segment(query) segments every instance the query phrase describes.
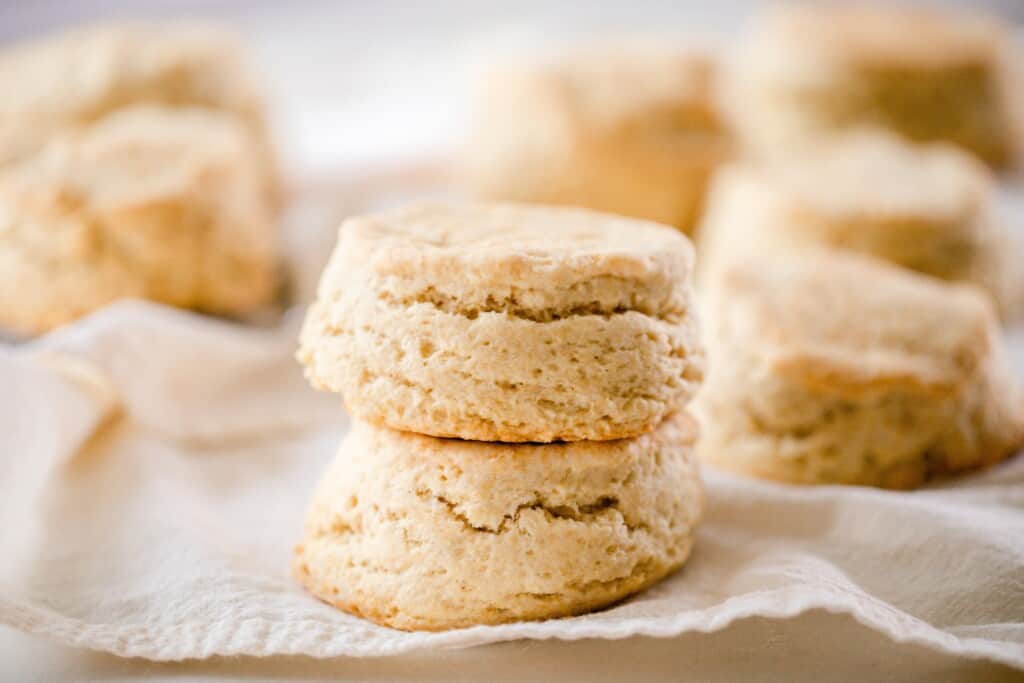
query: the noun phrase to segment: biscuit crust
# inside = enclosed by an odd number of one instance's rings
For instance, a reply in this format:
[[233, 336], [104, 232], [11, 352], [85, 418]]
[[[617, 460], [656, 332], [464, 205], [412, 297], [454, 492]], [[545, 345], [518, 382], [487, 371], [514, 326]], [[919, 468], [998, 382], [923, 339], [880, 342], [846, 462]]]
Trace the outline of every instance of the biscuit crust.
[[339, 244], [321, 280], [318, 298], [307, 314], [298, 356], [314, 386], [343, 394], [348, 410], [365, 421], [434, 436], [505, 442], [614, 439], [642, 434], [685, 405], [703, 377], [703, 358], [691, 298], [692, 249], [685, 238], [667, 227], [575, 209], [546, 208], [509, 204], [459, 206], [420, 206], [347, 221], [342, 227]]
[[784, 155], [813, 138], [864, 125], [884, 127], [915, 141], [947, 141], [968, 150], [995, 168], [1006, 168], [1019, 162], [1021, 141], [1020, 105], [1015, 100], [1013, 49], [1009, 33], [995, 21], [972, 14], [959, 14], [919, 8], [845, 6], [806, 4], [779, 7], [763, 14], [748, 34], [724, 75], [723, 105], [744, 143], [762, 156]]
[[202, 108], [237, 117], [256, 153], [252, 163], [258, 167], [265, 194], [279, 209], [283, 196], [276, 155], [262, 97], [254, 75], [235, 36], [216, 27], [189, 23], [164, 25], [135, 21], [122, 21], [96, 24], [20, 43], [0, 52], [0, 91], [5, 92], [0, 107], [0, 166], [36, 155], [53, 137], [71, 129], [86, 127], [119, 110], [143, 106], [171, 108]]
[[384, 625], [407, 630], [438, 630], [572, 615], [606, 606], [642, 589], [679, 567], [687, 559], [704, 500], [692, 444], [696, 434], [693, 419], [678, 413], [644, 436], [618, 441], [543, 445], [482, 443], [439, 439], [375, 427], [357, 420], [316, 491], [307, 516], [305, 539], [296, 551], [293, 567], [297, 579], [317, 597], [346, 611]]
[[92, 126], [63, 133], [38, 154], [0, 171], [0, 326], [26, 336], [47, 331], [117, 299], [135, 297], [225, 315], [243, 314], [273, 301], [276, 284], [276, 234], [273, 211], [262, 190], [253, 149], [237, 118], [207, 110], [137, 107], [118, 111]]
[[868, 254], [944, 280], [974, 283], [989, 293], [1003, 314], [1009, 316], [1015, 307], [1014, 266], [1007, 257], [1009, 239], [1005, 228], [994, 215], [995, 183], [990, 171], [966, 153], [944, 144], [916, 146], [885, 132], [864, 130], [838, 137], [788, 159], [735, 165], [718, 174], [702, 228], [700, 245], [702, 278], [742, 252], [759, 254], [771, 249], [816, 246], [834, 247]]
[[716, 64], [710, 55], [654, 39], [594, 45], [555, 57], [498, 65], [482, 79], [468, 140], [462, 156], [461, 176], [465, 185], [480, 198], [580, 206], [655, 221], [691, 231], [699, 215], [708, 178], [719, 163], [731, 153], [731, 144], [715, 101]]

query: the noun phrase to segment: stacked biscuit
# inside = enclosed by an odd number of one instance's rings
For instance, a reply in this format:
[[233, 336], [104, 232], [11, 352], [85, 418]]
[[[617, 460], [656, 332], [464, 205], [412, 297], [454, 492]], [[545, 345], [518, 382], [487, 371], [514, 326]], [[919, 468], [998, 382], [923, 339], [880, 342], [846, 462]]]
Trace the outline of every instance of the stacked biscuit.
[[436, 629], [574, 614], [609, 604], [665, 576], [686, 560], [701, 507], [701, 488], [692, 450], [696, 432], [684, 408], [702, 379], [703, 355], [698, 341], [689, 280], [693, 257], [687, 239], [667, 227], [579, 210], [499, 204], [419, 207], [347, 220], [303, 330], [299, 356], [313, 385], [342, 394], [355, 423], [314, 496], [294, 565], [298, 578], [314, 595], [347, 611], [402, 629]]
[[704, 460], [739, 473], [796, 483], [864, 484], [907, 489], [941, 476], [986, 466], [1010, 455], [1020, 447], [1024, 433], [1024, 409], [1006, 358], [990, 301], [972, 286], [953, 284], [889, 265], [872, 257], [831, 249], [804, 248], [758, 256], [746, 255], [725, 265], [708, 288], [705, 304], [710, 373], [694, 407], [701, 421], [700, 455]]
[[698, 451], [703, 460], [735, 472], [793, 483], [834, 483], [909, 488], [938, 477], [986, 466], [1016, 453], [1024, 439], [1024, 407], [1006, 361], [996, 311], [1009, 318], [1020, 304], [1020, 282], [1006, 230], [995, 217], [995, 179], [982, 162], [1002, 169], [1017, 159], [1019, 114], [1009, 96], [1009, 40], [994, 21], [914, 9], [799, 5], [779, 8], [762, 15], [725, 68], [723, 104], [747, 157], [717, 174], [701, 228], [701, 284], [711, 371], [693, 408], [702, 426]]
[[276, 293], [275, 219], [279, 199], [268, 136], [260, 100], [230, 38], [215, 29], [117, 24], [83, 29], [11, 48], [0, 55], [0, 231], [0, 330], [26, 335], [44, 332], [120, 298], [137, 297], [218, 314], [239, 315], [268, 304]]
[[721, 261], [734, 258], [740, 253], [763, 253], [803, 246], [827, 246], [864, 253], [943, 280], [972, 283], [988, 293], [1004, 315], [1011, 315], [1018, 297], [1014, 263], [1008, 256], [1009, 239], [1005, 226], [997, 219], [995, 209], [996, 183], [990, 172], [970, 155], [946, 144], [914, 145], [882, 130], [864, 129], [827, 139], [787, 158], [737, 164], [723, 170], [716, 178], [701, 231], [701, 271], [705, 274], [716, 271]]

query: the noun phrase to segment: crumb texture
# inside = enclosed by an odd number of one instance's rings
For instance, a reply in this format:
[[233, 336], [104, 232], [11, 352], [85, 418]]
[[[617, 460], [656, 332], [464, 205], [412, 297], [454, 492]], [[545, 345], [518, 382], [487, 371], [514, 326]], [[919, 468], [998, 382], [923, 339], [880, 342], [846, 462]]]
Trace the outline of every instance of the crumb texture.
[[702, 507], [702, 494], [692, 446], [696, 432], [692, 419], [679, 413], [645, 436], [617, 441], [543, 445], [483, 443], [445, 440], [379, 428], [357, 420], [317, 490], [307, 516], [306, 536], [295, 557], [294, 568], [298, 579], [316, 596], [347, 611], [396, 628], [433, 630], [571, 615], [610, 604], [657, 581], [686, 561]]

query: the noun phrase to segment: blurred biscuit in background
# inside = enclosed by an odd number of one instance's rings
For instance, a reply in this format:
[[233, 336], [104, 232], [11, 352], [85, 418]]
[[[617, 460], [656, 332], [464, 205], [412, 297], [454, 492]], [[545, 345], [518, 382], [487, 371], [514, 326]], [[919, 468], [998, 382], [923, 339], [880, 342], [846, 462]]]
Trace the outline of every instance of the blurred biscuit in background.
[[973, 283], [989, 293], [1005, 316], [1011, 315], [1018, 297], [1014, 264], [1007, 252], [1008, 232], [994, 214], [996, 184], [990, 172], [970, 155], [946, 144], [914, 145], [886, 132], [863, 129], [847, 135], [831, 137], [784, 159], [738, 164], [722, 171], [716, 178], [701, 231], [701, 278], [711, 277], [725, 263], [745, 253], [764, 253], [768, 250], [820, 245], [862, 252], [938, 278]]
[[259, 161], [241, 119], [211, 110], [144, 106], [121, 110], [87, 127], [73, 129], [50, 140], [39, 152], [0, 171], [0, 328], [22, 334], [41, 333], [120, 298], [137, 297], [218, 314], [241, 315], [273, 301], [276, 288], [276, 232], [274, 212], [262, 186]]
[[808, 3], [775, 8], [761, 16], [741, 43], [724, 76], [724, 106], [744, 143], [758, 155], [786, 154], [799, 144], [818, 135], [867, 124], [883, 126], [915, 141], [948, 141], [970, 151], [995, 168], [1013, 166], [1019, 155], [1020, 121], [1011, 86], [1014, 59], [1010, 36], [996, 21], [970, 14], [949, 14], [918, 8], [853, 5], [817, 5]]
[[714, 100], [716, 69], [712, 56], [658, 39], [638, 39], [581, 48], [570, 53], [495, 67], [482, 79], [461, 169], [462, 181], [474, 194], [485, 198], [572, 205], [656, 221], [690, 232], [699, 214], [707, 180], [714, 169], [731, 148]]
[[237, 116], [251, 136], [258, 151], [267, 193], [279, 193], [275, 160], [262, 100], [253, 76], [242, 59], [241, 50], [231, 34], [212, 27], [196, 25], [161, 26], [154, 24], [122, 22], [90, 26], [18, 44], [0, 53], [0, 165], [29, 156], [43, 147], [52, 136], [67, 128], [89, 124], [119, 109], [140, 104], [211, 109]]
[[894, 488], [914, 487], [935, 477], [980, 467], [1007, 457], [1022, 443], [1022, 404], [1004, 355], [990, 302], [973, 288], [950, 284], [889, 265], [878, 260], [836, 250], [812, 249], [748, 257], [729, 265], [706, 292], [706, 322], [710, 372], [693, 406], [702, 428], [697, 452], [707, 462], [739, 473], [787, 482], [863, 484]]

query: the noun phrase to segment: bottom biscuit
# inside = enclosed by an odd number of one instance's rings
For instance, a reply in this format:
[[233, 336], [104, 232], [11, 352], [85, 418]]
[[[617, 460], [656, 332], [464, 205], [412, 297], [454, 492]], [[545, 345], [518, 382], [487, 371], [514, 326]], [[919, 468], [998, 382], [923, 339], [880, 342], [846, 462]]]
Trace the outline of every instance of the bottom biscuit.
[[295, 554], [294, 569], [297, 579], [317, 597], [346, 611], [384, 625], [406, 630], [434, 630], [572, 615], [606, 606], [646, 587], [678, 568], [688, 556], [704, 498], [693, 448], [696, 432], [692, 418], [678, 413], [647, 435], [618, 441], [547, 444], [503, 444], [440, 439], [379, 428], [357, 421], [316, 491], [307, 517], [305, 538]]

